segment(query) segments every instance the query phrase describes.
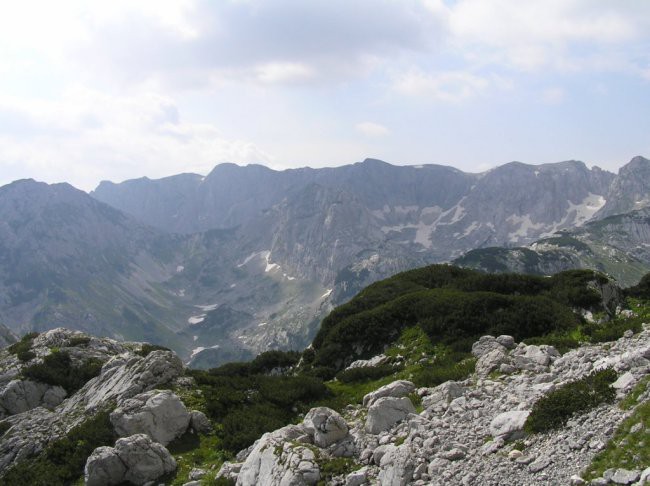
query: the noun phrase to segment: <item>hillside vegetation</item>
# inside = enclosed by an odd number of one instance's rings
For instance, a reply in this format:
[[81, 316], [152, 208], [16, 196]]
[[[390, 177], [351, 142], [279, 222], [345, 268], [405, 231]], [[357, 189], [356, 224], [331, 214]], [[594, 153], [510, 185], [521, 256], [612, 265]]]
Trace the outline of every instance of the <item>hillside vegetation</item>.
[[[348, 303], [335, 309], [324, 320], [312, 346], [303, 352], [267, 352], [248, 363], [232, 363], [209, 370], [186, 370], [197, 386], [174, 388], [188, 408], [204, 411], [215, 427], [211, 436], [180, 440], [168, 446], [179, 462], [179, 469], [169, 484], [184, 484], [192, 467], [215, 467], [252, 444], [264, 433], [298, 421], [302, 415], [315, 406], [327, 406], [342, 412], [348, 404], [359, 404], [365, 394], [395, 380], [408, 378], [418, 387], [432, 387], [449, 380], [463, 380], [473, 373], [476, 360], [470, 352], [472, 343], [485, 334], [510, 334], [518, 341], [554, 344], [559, 348], [577, 347], [579, 343], [618, 339], [626, 330], [640, 328], [640, 318], [615, 317], [616, 305], [624, 305], [626, 297], [639, 308], [650, 298], [650, 276], [646, 276], [640, 284], [622, 293], [603, 275], [592, 271], [568, 271], [549, 277], [509, 274], [491, 275], [447, 265], [433, 265], [400, 274], [367, 287]], [[47, 455], [40, 458], [34, 473], [43, 478], [60, 466]], [[385, 355], [384, 362], [375, 366], [346, 369], [352, 361], [372, 357], [380, 353]], [[28, 336], [20, 346], [14, 346], [13, 352], [30, 352]], [[587, 322], [582, 316], [587, 309], [601, 323]], [[66, 471], [66, 478], [81, 473], [78, 465], [73, 472]], [[65, 358], [53, 351], [59, 365], [65, 364]], [[75, 376], [85, 370], [70, 368], [70, 373]], [[420, 398], [414, 395], [410, 398], [418, 406]]]

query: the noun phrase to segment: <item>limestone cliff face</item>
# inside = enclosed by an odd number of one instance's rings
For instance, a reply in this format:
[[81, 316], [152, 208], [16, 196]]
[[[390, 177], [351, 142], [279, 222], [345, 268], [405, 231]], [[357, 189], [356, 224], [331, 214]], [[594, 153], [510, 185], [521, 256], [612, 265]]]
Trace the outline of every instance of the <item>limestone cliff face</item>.
[[600, 218], [612, 215], [626, 213], [635, 210], [650, 206], [650, 160], [640, 156], [636, 156], [627, 165], [623, 166], [609, 188], [606, 196], [607, 202], [603, 208], [595, 215]]

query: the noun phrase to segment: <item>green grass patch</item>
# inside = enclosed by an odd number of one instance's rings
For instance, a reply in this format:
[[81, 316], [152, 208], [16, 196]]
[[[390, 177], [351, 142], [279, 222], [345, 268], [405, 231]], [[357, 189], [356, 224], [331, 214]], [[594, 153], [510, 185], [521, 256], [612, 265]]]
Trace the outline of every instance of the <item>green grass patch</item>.
[[538, 400], [533, 406], [524, 428], [529, 433], [539, 433], [563, 427], [570, 418], [576, 414], [583, 413], [605, 402], [612, 402], [615, 398], [615, 390], [610, 386], [617, 378], [617, 373], [610, 369], [592, 373], [579, 380], [568, 383]]
[[67, 435], [49, 444], [42, 454], [33, 459], [21, 462], [9, 468], [0, 479], [0, 485], [5, 486], [25, 485], [36, 486], [61, 486], [73, 483], [82, 476], [86, 461], [94, 449], [101, 446], [112, 446], [116, 438], [109, 417], [109, 411], [102, 411], [71, 430]]
[[595, 457], [583, 476], [587, 481], [601, 476], [606, 469], [617, 468], [644, 470], [650, 463], [650, 402], [644, 402], [636, 407], [632, 415], [623, 422], [605, 448]]
[[650, 385], [650, 374], [649, 376], [645, 376], [619, 404], [620, 408], [624, 410], [630, 410], [638, 404], [639, 397], [647, 390]]
[[333, 478], [337, 476], [343, 476], [361, 468], [362, 466], [350, 458], [339, 457], [339, 458], [322, 459], [317, 457], [317, 461], [320, 469], [321, 479], [317, 484], [320, 486], [324, 486], [330, 483]]
[[[207, 474], [213, 478], [216, 472], [225, 461], [232, 459], [232, 455], [224, 450], [220, 439], [215, 435], [205, 435], [193, 434], [188, 432], [168, 445], [168, 449], [176, 459], [178, 467], [172, 477], [168, 478], [167, 484], [171, 486], [180, 486], [189, 481], [189, 473], [194, 468], [199, 468], [210, 470], [214, 465], [214, 469]], [[206, 484], [214, 484], [209, 482], [212, 478], [205, 478]]]

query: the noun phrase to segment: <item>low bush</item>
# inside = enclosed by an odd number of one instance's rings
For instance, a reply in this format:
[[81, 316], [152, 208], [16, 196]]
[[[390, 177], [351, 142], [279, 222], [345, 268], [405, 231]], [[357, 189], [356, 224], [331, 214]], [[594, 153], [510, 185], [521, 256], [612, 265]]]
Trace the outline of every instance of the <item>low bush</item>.
[[64, 351], [54, 351], [43, 359], [43, 362], [29, 366], [22, 371], [23, 377], [36, 381], [54, 386], [62, 386], [67, 392], [69, 396], [81, 388], [85, 383], [99, 374], [103, 364], [101, 360], [95, 358], [91, 358], [80, 364], [73, 364], [69, 354]]
[[161, 350], [166, 351], [170, 351], [170, 349], [162, 346], [153, 344], [152, 344], [147, 343], [143, 344], [140, 350], [135, 353], [137, 354], [144, 357], [148, 356], [152, 351]]
[[551, 334], [545, 336], [528, 338], [524, 340], [525, 344], [530, 345], [541, 345], [543, 344], [553, 346], [561, 353], [564, 353], [571, 349], [574, 349], [580, 346], [580, 342], [576, 338], [565, 335], [557, 335]]
[[320, 379], [307, 376], [278, 376], [238, 374], [224, 375], [224, 366], [210, 371], [192, 370], [188, 372], [194, 377], [205, 398], [205, 408], [208, 415], [214, 420], [222, 424], [222, 428], [217, 432], [226, 450], [235, 453], [251, 444], [264, 433], [283, 426], [295, 419], [298, 413], [307, 411], [310, 404], [328, 395], [328, 389]]
[[591, 342], [596, 343], [614, 341], [622, 337], [627, 330], [631, 330], [635, 333], [641, 332], [642, 328], [642, 319], [636, 318], [631, 319], [618, 319], [600, 324], [592, 323], [584, 325], [581, 331], [587, 336], [588, 336]]
[[361, 382], [363, 381], [376, 380], [392, 374], [400, 370], [402, 368], [397, 368], [391, 365], [377, 365], [379, 366], [362, 367], [341, 371], [336, 375], [336, 379], [343, 383]]
[[39, 333], [34, 332], [24, 335], [21, 340], [13, 344], [7, 348], [9, 352], [17, 356], [20, 361], [26, 362], [36, 357], [35, 353], [31, 349], [33, 344], [33, 340], [39, 335]]
[[448, 381], [459, 381], [465, 379], [474, 372], [476, 361], [470, 354], [462, 353], [450, 353], [450, 354], [436, 360], [431, 366], [424, 366], [414, 374], [412, 382], [418, 387], [433, 387]]
[[49, 444], [41, 455], [34, 459], [21, 462], [9, 468], [0, 479], [0, 485], [61, 486], [71, 484], [83, 475], [84, 467], [87, 459], [95, 448], [102, 446], [112, 446], [116, 438], [109, 417], [109, 411], [103, 411], [74, 428], [65, 436]]
[[73, 336], [69, 341], [69, 347], [74, 347], [87, 345], [90, 341], [90, 337], [88, 336]]
[[583, 413], [603, 403], [613, 401], [615, 397], [615, 390], [610, 386], [617, 378], [616, 372], [610, 369], [594, 372], [579, 380], [567, 384], [550, 393], [536, 402], [525, 424], [525, 430], [530, 433], [544, 432], [563, 427], [570, 418], [579, 413]]

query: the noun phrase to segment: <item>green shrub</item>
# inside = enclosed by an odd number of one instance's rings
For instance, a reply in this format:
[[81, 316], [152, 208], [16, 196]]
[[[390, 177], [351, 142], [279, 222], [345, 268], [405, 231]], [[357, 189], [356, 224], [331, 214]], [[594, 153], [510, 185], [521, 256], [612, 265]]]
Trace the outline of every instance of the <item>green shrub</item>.
[[530, 345], [542, 345], [542, 344], [554, 346], [560, 353], [564, 353], [571, 349], [574, 349], [580, 346], [580, 342], [572, 336], [551, 334], [545, 336], [528, 338], [524, 340], [525, 344]]
[[412, 381], [418, 387], [431, 387], [436, 386], [450, 380], [455, 381], [464, 380], [474, 372], [476, 361], [470, 354], [462, 353], [452, 353], [436, 360], [432, 366], [425, 366], [415, 372]]
[[87, 345], [90, 341], [90, 337], [86, 336], [73, 336], [69, 341], [69, 347], [74, 347]]
[[343, 383], [361, 382], [363, 381], [376, 380], [392, 374], [400, 369], [390, 365], [378, 365], [380, 366], [363, 367], [355, 368], [339, 372], [336, 376], [336, 379]]
[[0, 480], [0, 485], [61, 486], [71, 484], [83, 475], [83, 471], [86, 460], [95, 448], [102, 446], [113, 445], [116, 437], [109, 419], [109, 411], [103, 411], [74, 428], [64, 437], [49, 444], [41, 455], [33, 459], [18, 463], [7, 470]]
[[210, 371], [190, 370], [189, 374], [194, 377], [205, 399], [205, 411], [213, 420], [223, 425], [217, 432], [226, 450], [235, 453], [251, 444], [264, 433], [283, 426], [295, 419], [298, 413], [306, 411], [310, 404], [328, 395], [328, 389], [320, 379], [308, 376], [278, 376], [238, 374], [228, 375], [223, 374], [224, 369], [221, 367]]
[[361, 468], [361, 466], [352, 459], [344, 457], [338, 457], [325, 460], [323, 459], [317, 459], [321, 475], [321, 479], [318, 485], [330, 484], [332, 479], [336, 476], [343, 476]]
[[54, 351], [43, 359], [42, 363], [35, 364], [23, 369], [22, 373], [25, 378], [55, 386], [62, 386], [70, 396], [82, 387], [85, 383], [99, 374], [103, 363], [100, 359], [91, 358], [80, 364], [73, 365], [70, 355], [64, 351]]
[[33, 340], [39, 335], [39, 333], [33, 332], [27, 334], [23, 336], [21, 340], [13, 344], [7, 348], [9, 352], [17, 356], [20, 361], [26, 362], [36, 357], [35, 353], [31, 349], [33, 344]]
[[625, 294], [629, 296], [645, 299], [650, 299], [650, 273], [646, 273], [641, 279], [639, 283], [635, 286], [625, 289]]
[[145, 357], [149, 355], [152, 351], [161, 350], [166, 351], [170, 351], [170, 349], [159, 345], [144, 343], [139, 351], [135, 353], [141, 356]]
[[11, 428], [11, 424], [9, 422], [5, 421], [0, 421], [0, 437], [2, 436]]
[[626, 330], [631, 330], [636, 333], [641, 332], [643, 319], [637, 318], [632, 319], [617, 319], [600, 324], [590, 323], [583, 326], [582, 331], [584, 334], [588, 336], [591, 342], [596, 343], [614, 341], [622, 337]]
[[37, 356], [36, 355], [33, 351], [29, 350], [21, 350], [16, 354], [18, 359], [22, 362], [27, 362], [35, 358]]
[[536, 402], [525, 424], [525, 430], [530, 433], [542, 432], [563, 427], [570, 418], [579, 413], [583, 413], [605, 402], [612, 402], [615, 397], [615, 390], [610, 386], [617, 378], [616, 372], [610, 369], [594, 372], [579, 380], [567, 384], [550, 393]]

